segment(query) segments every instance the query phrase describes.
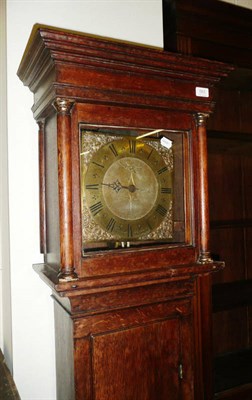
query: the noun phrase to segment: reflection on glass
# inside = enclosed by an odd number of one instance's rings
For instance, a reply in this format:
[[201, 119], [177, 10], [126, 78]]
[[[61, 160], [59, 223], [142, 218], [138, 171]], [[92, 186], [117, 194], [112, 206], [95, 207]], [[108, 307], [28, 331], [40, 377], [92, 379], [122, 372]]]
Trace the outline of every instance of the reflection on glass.
[[84, 253], [92, 250], [107, 249], [116, 249], [147, 246], [148, 245], [176, 243], [185, 241], [185, 223], [183, 145], [185, 133], [163, 130], [117, 128], [100, 126], [90, 126], [80, 125], [80, 132], [81, 194], [82, 220], [82, 245]]

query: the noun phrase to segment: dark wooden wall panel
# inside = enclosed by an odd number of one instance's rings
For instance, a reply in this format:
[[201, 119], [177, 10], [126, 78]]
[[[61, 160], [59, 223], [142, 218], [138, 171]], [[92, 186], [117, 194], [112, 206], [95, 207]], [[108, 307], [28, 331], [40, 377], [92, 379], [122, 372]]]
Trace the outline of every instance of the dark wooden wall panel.
[[216, 91], [216, 104], [214, 112], [215, 113], [210, 116], [208, 124], [208, 129], [211, 130], [229, 132], [239, 132], [240, 124], [240, 116], [239, 105], [240, 95], [239, 91], [226, 89], [222, 88]]
[[210, 117], [208, 123], [208, 129], [212, 131], [227, 132], [233, 133], [234, 132], [241, 134], [247, 133], [251, 133], [251, 120], [252, 98], [252, 91], [240, 90], [233, 88], [217, 88], [216, 95], [216, 104], [214, 112]]
[[[163, 0], [164, 28], [164, 49], [234, 63], [235, 70], [217, 91], [215, 112], [210, 116], [208, 126], [209, 132], [209, 153], [210, 235], [210, 248], [215, 258], [226, 260], [226, 269], [213, 277], [214, 281], [213, 292], [213, 322], [214, 350], [216, 354], [235, 352], [252, 347], [252, 202], [252, 56], [251, 40], [252, 36], [252, 11], [245, 8], [214, 0]], [[246, 357], [242, 362], [240, 356], [237, 364], [236, 354], [232, 354], [235, 360], [230, 366], [230, 355], [221, 357], [225, 360], [227, 368], [223, 367], [219, 377], [223, 376], [224, 386], [214, 387], [217, 391], [250, 382], [248, 390], [228, 391], [215, 395], [216, 399], [252, 399], [252, 386], [251, 371], [251, 362], [246, 364]], [[247, 375], [248, 382], [243, 379]], [[252, 354], [250, 349], [246, 354]], [[235, 365], [233, 372], [231, 365]]]
[[252, 130], [251, 127], [252, 123], [251, 120], [252, 100], [252, 91], [241, 91], [240, 94], [239, 108], [240, 112], [240, 126], [241, 132], [245, 132], [243, 133], [250, 132], [250, 134]]
[[242, 162], [243, 172], [244, 192], [243, 197], [244, 195], [244, 215], [251, 227], [252, 223], [252, 142], [246, 144], [246, 153], [247, 153], [243, 158]]
[[248, 321], [248, 345], [251, 349], [252, 345], [252, 305], [250, 305], [247, 309], [248, 315], [247, 313]]
[[247, 277], [252, 280], [252, 227], [248, 227], [245, 231], [246, 239], [246, 257], [247, 273]]
[[[214, 304], [214, 310], [218, 311], [213, 314], [213, 334], [215, 355], [247, 348], [252, 345], [252, 300], [248, 294], [244, 305], [244, 291], [228, 290], [227, 284], [237, 282], [245, 289], [248, 285], [245, 284], [247, 279], [252, 280], [252, 159], [252, 136], [246, 135], [241, 136], [237, 133], [219, 132], [210, 132], [208, 144], [209, 150], [209, 182], [210, 204], [210, 224], [211, 228], [210, 241], [210, 247], [214, 258], [226, 260], [226, 268], [218, 274], [213, 277], [213, 284], [218, 284], [218, 292], [223, 295], [214, 298], [222, 304]], [[232, 115], [229, 120], [234, 120]], [[224, 120], [229, 119], [224, 116]]]
[[230, 282], [238, 280], [242, 280], [246, 278], [245, 262], [244, 257], [244, 247], [243, 230], [240, 228], [221, 228], [211, 230], [211, 240], [210, 244], [214, 257], [225, 260], [226, 266], [224, 270], [213, 276], [213, 283], [219, 283]]
[[251, 12], [246, 8], [237, 6], [222, 1], [210, 0], [163, 0], [164, 42], [165, 49], [194, 55], [232, 63], [245, 67], [251, 67], [251, 47], [252, 35]]
[[228, 353], [228, 352], [237, 351], [237, 349], [243, 349], [247, 347], [247, 331], [248, 327], [247, 318], [247, 311], [245, 307], [214, 313], [213, 316], [213, 342], [214, 352], [217, 356], [217, 354]]
[[[221, 221], [226, 222], [230, 220], [237, 220], [242, 218], [242, 200], [241, 196], [242, 186], [240, 178], [241, 172], [240, 157], [230, 154], [225, 153], [220, 144], [219, 145], [219, 154], [209, 154], [209, 180], [210, 202], [210, 215], [211, 221], [220, 224]], [[225, 147], [225, 142], [221, 145]]]

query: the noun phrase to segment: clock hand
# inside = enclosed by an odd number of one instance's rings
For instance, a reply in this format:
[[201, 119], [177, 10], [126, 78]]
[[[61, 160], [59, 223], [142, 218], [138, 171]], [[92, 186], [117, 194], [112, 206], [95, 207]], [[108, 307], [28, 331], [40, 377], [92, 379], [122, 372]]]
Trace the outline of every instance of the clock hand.
[[121, 184], [118, 180], [112, 183], [101, 183], [101, 185], [110, 187], [111, 188], [118, 193], [122, 188], [122, 185]]
[[139, 189], [133, 184], [128, 186], [126, 186], [122, 185], [119, 181], [119, 180], [114, 181], [116, 182], [110, 183], [101, 183], [101, 185], [110, 187], [118, 193], [121, 189], [127, 189], [132, 193]]
[[122, 184], [122, 188], [128, 189], [130, 193], [134, 193], [136, 190], [140, 190], [133, 184], [128, 186], [123, 186]]

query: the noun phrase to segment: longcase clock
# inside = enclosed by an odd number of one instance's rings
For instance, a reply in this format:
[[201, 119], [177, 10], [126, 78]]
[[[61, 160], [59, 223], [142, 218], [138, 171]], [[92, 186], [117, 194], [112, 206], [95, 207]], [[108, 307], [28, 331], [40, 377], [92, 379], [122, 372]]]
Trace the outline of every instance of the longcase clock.
[[40, 243], [45, 263], [33, 267], [51, 288], [55, 302], [57, 386], [57, 399], [62, 400], [157, 400], [202, 399], [207, 350], [201, 347], [201, 334], [210, 335], [211, 329], [209, 316], [210, 298], [207, 282], [211, 273], [223, 268], [223, 263], [212, 262], [209, 249], [206, 141], [206, 121], [213, 108], [214, 87], [232, 68], [222, 63], [181, 56], [160, 50], [48, 27], [35, 26], [18, 70], [18, 75], [34, 94], [33, 113], [39, 127], [40, 203]]

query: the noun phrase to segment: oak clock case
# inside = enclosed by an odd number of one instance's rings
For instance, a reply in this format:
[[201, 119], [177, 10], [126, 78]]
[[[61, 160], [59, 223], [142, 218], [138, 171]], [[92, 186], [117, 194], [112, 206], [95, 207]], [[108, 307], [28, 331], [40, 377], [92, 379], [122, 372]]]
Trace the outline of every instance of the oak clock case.
[[[208, 382], [205, 371], [211, 368], [209, 358], [211, 323], [209, 318], [210, 298], [210, 274], [223, 268], [223, 264], [211, 261], [209, 246], [206, 141], [206, 116], [213, 111], [214, 85], [231, 70], [229, 66], [211, 61], [186, 57], [154, 49], [62, 30], [35, 26], [17, 74], [34, 94], [33, 114], [39, 126], [40, 228], [40, 245], [45, 261], [33, 267], [52, 290], [55, 307], [57, 400], [147, 400], [211, 400], [204, 396], [204, 385]], [[194, 90], [198, 87], [207, 88], [208, 98], [199, 98]], [[202, 337], [208, 344], [202, 347]]]
[[[177, 240], [176, 227], [174, 230], [174, 218], [177, 208], [184, 209], [184, 187], [182, 146], [183, 136], [182, 132], [173, 132], [162, 129], [139, 129], [116, 127], [87, 126], [80, 124], [80, 166], [82, 229], [82, 247], [83, 255], [90, 251], [111, 249], [118, 250], [173, 243]], [[180, 195], [174, 198], [174, 177], [176, 181], [175, 187], [179, 185]], [[180, 172], [175, 173], [175, 166]], [[174, 202], [178, 204], [174, 208]]]

